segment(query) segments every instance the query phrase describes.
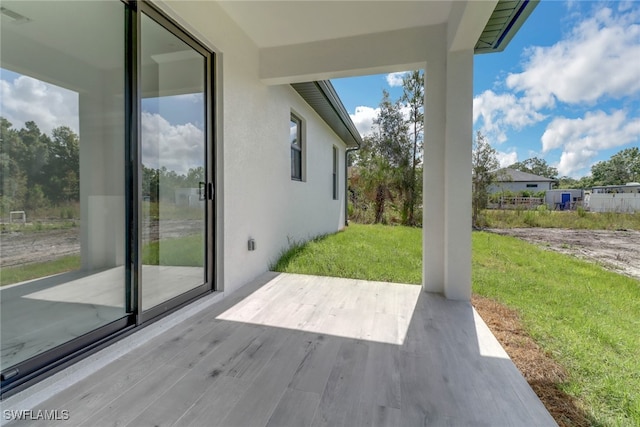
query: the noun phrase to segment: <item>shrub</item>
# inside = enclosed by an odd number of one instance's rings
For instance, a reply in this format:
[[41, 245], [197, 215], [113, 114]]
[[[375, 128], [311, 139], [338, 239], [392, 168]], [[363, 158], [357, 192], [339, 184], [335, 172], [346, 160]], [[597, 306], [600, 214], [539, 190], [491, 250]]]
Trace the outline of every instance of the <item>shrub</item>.
[[587, 213], [585, 209], [581, 206], [578, 206], [577, 209], [577, 213], [578, 217], [582, 218], [586, 217]]
[[540, 215], [547, 216], [551, 214], [551, 212], [545, 204], [537, 206], [536, 210]]
[[539, 221], [537, 217], [536, 212], [532, 211], [527, 211], [524, 216], [524, 220], [523, 218], [524, 223], [531, 227], [535, 227], [539, 226]]

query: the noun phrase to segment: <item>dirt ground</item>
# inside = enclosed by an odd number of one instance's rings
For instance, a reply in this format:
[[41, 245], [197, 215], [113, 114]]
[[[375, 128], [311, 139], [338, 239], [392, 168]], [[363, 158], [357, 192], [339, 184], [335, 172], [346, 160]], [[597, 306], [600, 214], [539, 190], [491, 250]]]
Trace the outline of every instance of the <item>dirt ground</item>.
[[37, 262], [43, 262], [55, 260], [63, 256], [76, 254], [80, 252], [80, 237], [78, 228], [67, 228], [69, 229], [50, 230], [35, 232], [24, 233], [18, 231], [2, 233], [0, 237], [0, 266], [5, 267], [21, 265]]
[[536, 228], [516, 228], [512, 229], [489, 229], [485, 230], [497, 234], [513, 236], [549, 249], [559, 252], [576, 256], [583, 259], [594, 262], [608, 269], [640, 280], [640, 232], [628, 230], [613, 231], [603, 230], [583, 230]]
[[[23, 232], [18, 231], [4, 232], [0, 235], [0, 267], [15, 266], [39, 262], [51, 261], [67, 255], [80, 254], [80, 227], [71, 228]], [[202, 222], [195, 220], [163, 220], [161, 225], [156, 221], [143, 224], [143, 243], [164, 239], [175, 238], [196, 233], [201, 230]]]

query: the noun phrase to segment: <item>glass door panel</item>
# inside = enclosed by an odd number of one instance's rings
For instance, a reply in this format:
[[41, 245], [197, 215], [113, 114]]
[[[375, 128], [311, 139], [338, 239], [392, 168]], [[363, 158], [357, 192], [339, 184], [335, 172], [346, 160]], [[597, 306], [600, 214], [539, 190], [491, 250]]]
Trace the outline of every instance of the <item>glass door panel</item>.
[[0, 76], [2, 91], [0, 98], [0, 212], [3, 233], [0, 239], [1, 365], [4, 380], [17, 377], [73, 350], [73, 343], [86, 338], [89, 333], [126, 318], [125, 157], [124, 122], [124, 62], [125, 6], [120, 2], [44, 2], [2, 1]]
[[206, 58], [182, 40], [144, 13], [141, 18], [141, 117], [142, 219], [141, 263], [142, 310], [147, 310], [205, 284], [206, 188]]

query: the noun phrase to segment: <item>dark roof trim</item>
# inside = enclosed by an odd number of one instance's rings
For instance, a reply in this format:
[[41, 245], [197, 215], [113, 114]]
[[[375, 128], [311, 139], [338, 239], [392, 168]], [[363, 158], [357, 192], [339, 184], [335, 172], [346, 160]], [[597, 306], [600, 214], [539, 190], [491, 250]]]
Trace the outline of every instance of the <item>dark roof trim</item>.
[[540, 0], [499, 0], [493, 12], [477, 42], [474, 51], [476, 53], [484, 53], [499, 52], [503, 51], [538, 4]]
[[296, 83], [290, 84], [345, 143], [349, 147], [360, 147], [362, 143], [362, 139], [344, 106], [338, 96], [331, 82], [326, 80], [312, 82]]

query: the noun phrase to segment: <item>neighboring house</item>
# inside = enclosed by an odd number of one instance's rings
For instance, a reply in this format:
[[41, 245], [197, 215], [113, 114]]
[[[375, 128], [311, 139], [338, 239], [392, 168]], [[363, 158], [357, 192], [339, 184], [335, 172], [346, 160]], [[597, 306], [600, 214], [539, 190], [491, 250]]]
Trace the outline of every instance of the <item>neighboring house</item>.
[[513, 169], [509, 168], [504, 168], [499, 171], [499, 175], [496, 183], [492, 184], [489, 188], [489, 193], [492, 194], [502, 192], [510, 192], [515, 193], [523, 191], [528, 191], [534, 193], [551, 190], [553, 185], [556, 181], [552, 179]]
[[[105, 345], [214, 290], [229, 295], [264, 272], [291, 243], [339, 230], [345, 225], [346, 152], [357, 148], [362, 139], [327, 79], [424, 68], [426, 77], [424, 159], [424, 213], [423, 288], [452, 299], [469, 300], [471, 293], [471, 187], [471, 170], [473, 54], [503, 50], [535, 7], [534, 1], [343, 2], [143, 1], [110, 1], [96, 2], [44, 2], [2, 1], [2, 78], [56, 93], [60, 113], [74, 117], [80, 140], [80, 240], [82, 269], [68, 274], [2, 289], [2, 394], [26, 386], [99, 345]], [[198, 216], [166, 201], [142, 207], [144, 171], [164, 169], [179, 176], [201, 167], [205, 172], [202, 209]], [[169, 179], [162, 175], [157, 182], [161, 194], [175, 195]], [[550, 188], [550, 181], [536, 181]]]

